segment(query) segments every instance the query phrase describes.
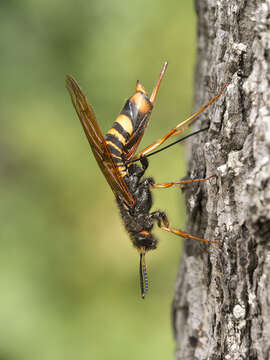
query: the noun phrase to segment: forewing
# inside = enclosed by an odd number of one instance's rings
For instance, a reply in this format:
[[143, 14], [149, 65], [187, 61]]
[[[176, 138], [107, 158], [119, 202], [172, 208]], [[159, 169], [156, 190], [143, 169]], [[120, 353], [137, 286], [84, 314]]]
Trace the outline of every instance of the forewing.
[[68, 74], [66, 84], [67, 84], [67, 88], [71, 96], [72, 101], [82, 125], [95, 157], [107, 181], [116, 195], [129, 206], [134, 206], [134, 201], [132, 195], [124, 182], [107, 146], [106, 142], [96, 120], [94, 112], [86, 97], [76, 81]]

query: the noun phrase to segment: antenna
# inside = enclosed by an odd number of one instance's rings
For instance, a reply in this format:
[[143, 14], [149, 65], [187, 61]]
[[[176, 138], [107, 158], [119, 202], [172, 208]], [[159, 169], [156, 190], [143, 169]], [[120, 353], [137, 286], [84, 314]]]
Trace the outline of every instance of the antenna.
[[145, 253], [144, 251], [140, 253], [140, 263], [139, 267], [140, 277], [140, 281], [141, 293], [142, 299], [144, 299], [146, 294], [148, 291], [148, 278], [146, 269], [145, 258]]

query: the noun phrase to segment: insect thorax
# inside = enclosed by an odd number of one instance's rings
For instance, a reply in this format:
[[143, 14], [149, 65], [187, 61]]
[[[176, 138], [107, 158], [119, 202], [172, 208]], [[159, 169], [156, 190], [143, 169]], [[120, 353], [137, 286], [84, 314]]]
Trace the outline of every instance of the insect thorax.
[[154, 225], [153, 217], [152, 219], [150, 212], [152, 204], [152, 195], [149, 187], [153, 180], [152, 178], [147, 178], [141, 181], [140, 180], [144, 172], [144, 170], [139, 166], [135, 164], [128, 168], [128, 173], [124, 178], [127, 185], [133, 196], [135, 203], [133, 207], [129, 207], [116, 197], [117, 203], [126, 229], [130, 236], [132, 242], [135, 247], [139, 249], [143, 248], [147, 251], [148, 250], [155, 249], [157, 245], [157, 241], [151, 233]]

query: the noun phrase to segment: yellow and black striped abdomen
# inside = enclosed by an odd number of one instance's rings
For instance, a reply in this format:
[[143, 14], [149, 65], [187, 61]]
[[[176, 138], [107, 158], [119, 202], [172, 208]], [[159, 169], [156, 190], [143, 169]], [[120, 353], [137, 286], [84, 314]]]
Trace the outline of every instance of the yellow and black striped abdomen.
[[105, 137], [107, 145], [110, 151], [115, 162], [118, 167], [122, 177], [124, 177], [127, 173], [126, 167], [123, 161], [123, 154], [124, 148], [129, 139], [133, 132], [133, 127], [131, 119], [127, 115], [120, 114], [117, 118], [112, 127], [107, 133]]
[[106, 142], [114, 160], [118, 167], [122, 177], [127, 176], [127, 169], [124, 162], [126, 153], [131, 148], [139, 141], [145, 128], [145, 124], [151, 112], [153, 106], [148, 98], [144, 89], [140, 83], [137, 83], [136, 90], [137, 90], [135, 94], [127, 100], [120, 114], [117, 118], [112, 127], [108, 132], [105, 137]]

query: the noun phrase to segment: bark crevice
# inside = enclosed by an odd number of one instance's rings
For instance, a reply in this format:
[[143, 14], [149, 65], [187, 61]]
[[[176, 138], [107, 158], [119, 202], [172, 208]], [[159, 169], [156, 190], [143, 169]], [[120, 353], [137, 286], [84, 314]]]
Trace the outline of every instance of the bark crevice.
[[203, 134], [193, 138], [189, 168], [189, 177], [217, 174], [217, 178], [195, 186], [190, 185], [185, 188], [189, 218], [187, 231], [202, 237], [220, 242], [220, 246], [208, 245], [187, 241], [175, 288], [175, 297], [172, 311], [175, 336], [177, 344], [176, 359], [269, 359], [270, 347], [270, 189], [270, 71], [269, 67], [270, 49], [270, 2], [259, 0], [252, 1], [196, 0], [195, 4], [198, 17], [198, 37], [197, 60], [195, 79], [195, 108], [198, 109], [217, 93], [225, 82], [230, 82], [223, 96], [202, 114], [196, 126], [200, 129], [210, 122], [210, 128], [207, 135]]

